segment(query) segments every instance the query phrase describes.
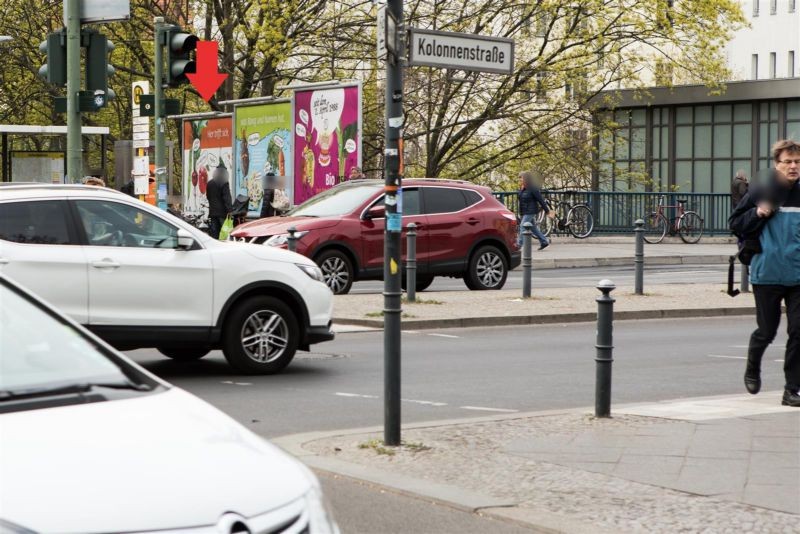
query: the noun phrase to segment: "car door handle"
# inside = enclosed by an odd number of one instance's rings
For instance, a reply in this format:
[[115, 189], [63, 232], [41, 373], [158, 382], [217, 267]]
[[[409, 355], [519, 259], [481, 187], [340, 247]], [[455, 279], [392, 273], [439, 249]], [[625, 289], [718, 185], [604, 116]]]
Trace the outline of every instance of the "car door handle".
[[92, 263], [93, 267], [101, 269], [115, 269], [120, 267], [119, 263], [109, 259], [104, 259], [102, 260], [96, 261]]
[[478, 224], [481, 221], [478, 219], [474, 218], [470, 218], [465, 221], [469, 224], [472, 225]]

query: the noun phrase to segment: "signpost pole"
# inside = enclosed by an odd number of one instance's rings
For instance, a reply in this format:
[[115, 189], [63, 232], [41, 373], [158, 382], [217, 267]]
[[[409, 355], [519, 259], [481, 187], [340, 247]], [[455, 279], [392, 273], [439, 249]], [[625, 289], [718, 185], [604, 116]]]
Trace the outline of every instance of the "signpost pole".
[[[385, 103], [386, 119], [384, 152], [385, 172], [384, 293], [384, 441], [386, 445], [399, 446], [401, 442], [401, 285], [401, 213], [398, 209], [398, 201], [401, 197], [401, 139], [403, 120], [403, 67], [398, 54], [386, 53], [386, 74]], [[388, 0], [387, 7], [390, 16], [402, 28], [403, 0]], [[397, 35], [387, 34], [387, 39], [396, 41]]]
[[81, 83], [81, 35], [80, 0], [66, 0], [67, 6], [67, 18], [66, 22], [67, 32], [66, 45], [67, 67], [67, 86], [66, 90], [67, 112], [66, 116], [67, 126], [67, 159], [66, 163], [67, 179], [68, 183], [80, 183], [82, 171], [82, 156], [81, 115], [79, 105], [79, 95]]
[[154, 86], [155, 104], [155, 182], [157, 191], [162, 183], [166, 183], [165, 143], [166, 123], [166, 114], [164, 108], [164, 97], [163, 46], [170, 44], [162, 42], [164, 33], [164, 17], [155, 17], [155, 82]]

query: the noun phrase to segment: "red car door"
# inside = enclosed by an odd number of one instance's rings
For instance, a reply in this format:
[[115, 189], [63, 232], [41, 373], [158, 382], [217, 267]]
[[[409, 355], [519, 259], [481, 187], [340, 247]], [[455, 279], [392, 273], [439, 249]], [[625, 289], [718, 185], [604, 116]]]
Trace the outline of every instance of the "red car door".
[[[407, 252], [407, 228], [409, 224], [415, 223], [417, 227], [417, 266], [420, 272], [426, 270], [429, 251], [429, 243], [427, 225], [427, 217], [420, 213], [420, 192], [418, 188], [403, 188], [402, 197], [402, 231], [401, 235], [402, 261], [405, 261]], [[362, 215], [361, 226], [363, 268], [373, 273], [382, 272], [384, 259], [384, 239], [385, 217], [379, 217], [365, 220]], [[381, 194], [370, 206], [383, 206], [384, 198]]]
[[428, 259], [432, 268], [437, 267], [450, 269], [466, 262], [471, 247], [479, 233], [483, 231], [483, 218], [478, 209], [474, 206], [481, 198], [479, 194], [462, 188], [439, 186], [427, 186], [423, 188], [425, 212], [428, 218], [428, 233], [430, 252]]

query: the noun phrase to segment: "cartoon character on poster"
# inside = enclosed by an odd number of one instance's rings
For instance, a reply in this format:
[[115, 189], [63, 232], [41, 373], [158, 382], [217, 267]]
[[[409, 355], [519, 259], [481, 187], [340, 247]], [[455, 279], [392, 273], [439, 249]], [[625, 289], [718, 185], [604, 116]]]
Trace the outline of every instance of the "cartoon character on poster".
[[[290, 143], [290, 131], [286, 128], [265, 126], [269, 129], [264, 136], [257, 131], [248, 130], [249, 126], [240, 126], [251, 121], [245, 119], [239, 120], [240, 134], [237, 138], [238, 165], [236, 172], [236, 193], [249, 196], [248, 213], [252, 216], [258, 216], [261, 211], [265, 179], [268, 174], [286, 176], [286, 161]], [[285, 123], [289, 120], [287, 116]]]

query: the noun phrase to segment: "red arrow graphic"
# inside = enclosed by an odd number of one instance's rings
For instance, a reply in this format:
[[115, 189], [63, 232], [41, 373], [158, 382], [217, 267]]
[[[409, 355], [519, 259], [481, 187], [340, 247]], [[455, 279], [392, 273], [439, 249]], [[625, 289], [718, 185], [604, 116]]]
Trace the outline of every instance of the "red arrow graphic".
[[218, 43], [215, 41], [198, 41], [196, 51], [196, 73], [186, 73], [187, 77], [203, 99], [207, 102], [212, 98], [219, 87], [229, 74], [218, 72]]

